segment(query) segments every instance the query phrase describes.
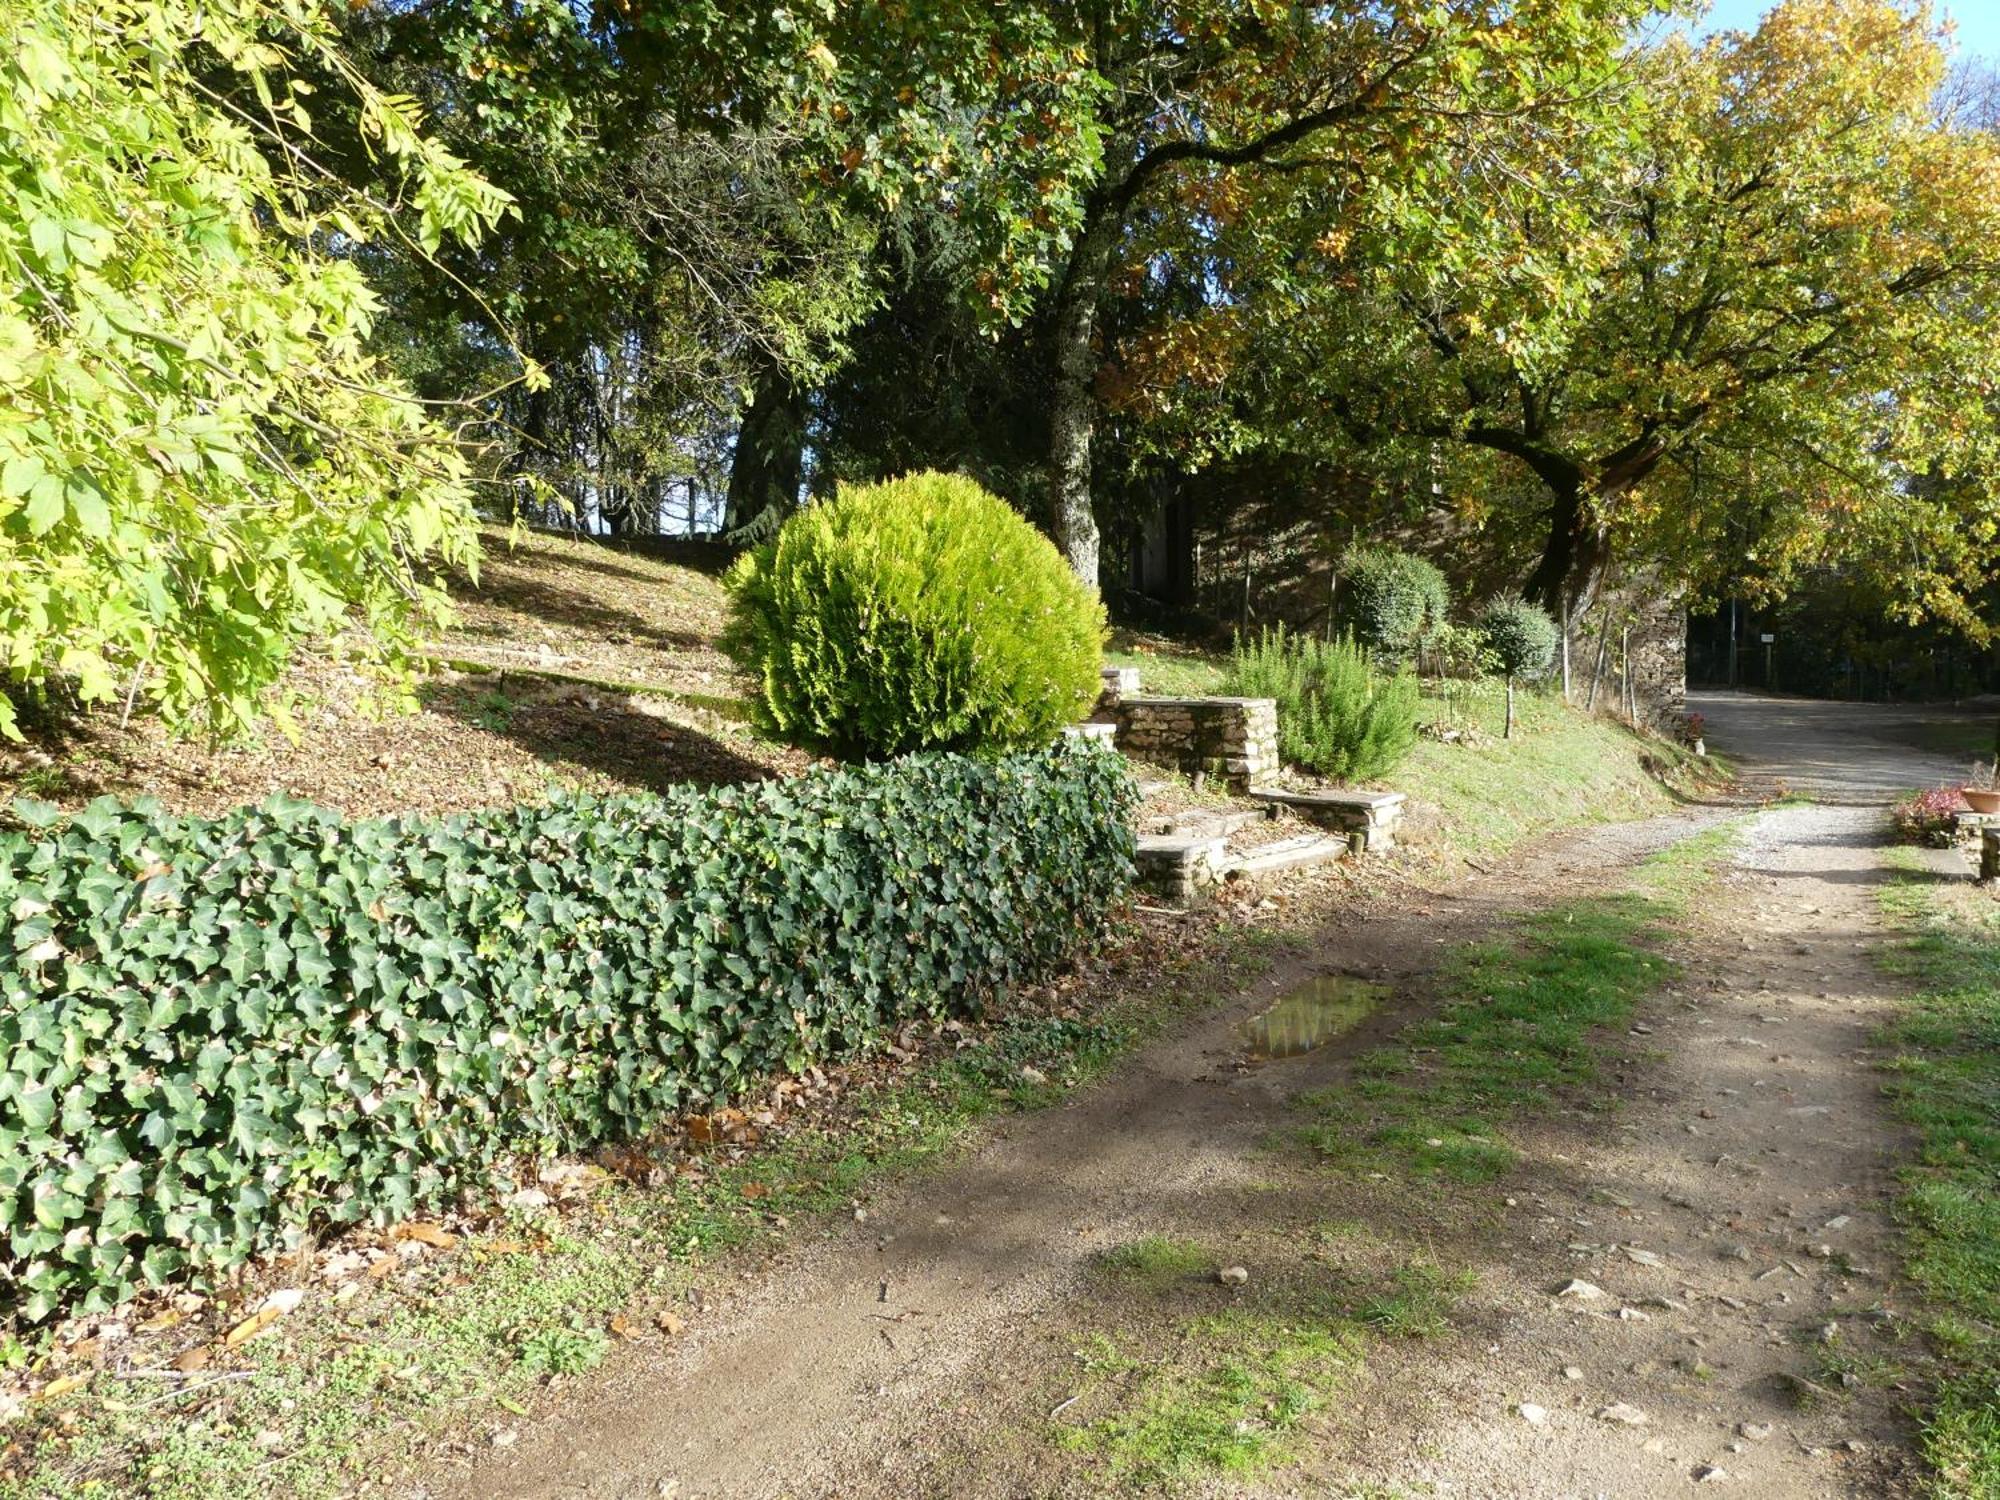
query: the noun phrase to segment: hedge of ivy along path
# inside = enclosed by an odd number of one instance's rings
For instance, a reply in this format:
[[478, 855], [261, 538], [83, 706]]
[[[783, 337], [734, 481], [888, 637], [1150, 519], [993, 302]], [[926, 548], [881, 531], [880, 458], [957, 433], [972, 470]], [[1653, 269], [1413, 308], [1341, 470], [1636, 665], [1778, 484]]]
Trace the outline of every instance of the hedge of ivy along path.
[[307, 1225], [392, 1221], [471, 1189], [505, 1183], [511, 1159], [638, 1135], [694, 1103], [730, 1096], [759, 1074], [861, 1049], [906, 1017], [971, 1007], [996, 988], [1050, 969], [1086, 936], [1130, 882], [1132, 784], [1119, 757], [1100, 749], [1071, 747], [995, 760], [936, 755], [743, 786], [601, 800], [581, 796], [437, 819], [346, 819], [297, 800], [275, 800], [210, 820], [102, 799], [70, 817], [24, 802], [0, 838], [0, 905], [12, 942], [0, 945], [0, 1266], [18, 1319], [106, 1307], [182, 1271], [212, 1272], [296, 1239]]

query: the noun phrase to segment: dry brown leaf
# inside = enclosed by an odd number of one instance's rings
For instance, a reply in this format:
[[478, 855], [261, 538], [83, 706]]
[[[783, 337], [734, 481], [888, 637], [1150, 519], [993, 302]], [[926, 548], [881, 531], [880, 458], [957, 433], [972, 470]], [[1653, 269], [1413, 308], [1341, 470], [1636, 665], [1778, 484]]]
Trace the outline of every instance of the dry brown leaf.
[[457, 1244], [457, 1237], [434, 1224], [421, 1221], [412, 1221], [395, 1226], [390, 1233], [393, 1240], [414, 1240], [436, 1249], [449, 1250]]
[[709, 1117], [701, 1115], [687, 1117], [684, 1126], [686, 1135], [689, 1141], [698, 1144], [707, 1144], [715, 1140], [715, 1128]]
[[402, 1258], [392, 1252], [371, 1265], [365, 1274], [373, 1279], [386, 1276], [398, 1268], [402, 1263]]
[[174, 1368], [183, 1373], [191, 1373], [203, 1369], [211, 1360], [211, 1349], [207, 1346], [196, 1346], [185, 1351], [174, 1360]]
[[663, 1310], [657, 1315], [656, 1325], [669, 1336], [678, 1336], [684, 1328], [684, 1321], [670, 1310]]
[[91, 1377], [87, 1374], [76, 1374], [62, 1377], [49, 1383], [40, 1393], [40, 1399], [51, 1400], [78, 1390], [87, 1385]]
[[276, 1309], [265, 1308], [245, 1319], [229, 1330], [224, 1341], [225, 1347], [233, 1349], [264, 1332], [282, 1316]]
[[742, 1197], [752, 1200], [762, 1199], [768, 1197], [772, 1191], [769, 1184], [757, 1181], [747, 1181], [742, 1184], [740, 1190]]
[[612, 1315], [608, 1324], [608, 1331], [614, 1336], [621, 1339], [632, 1339], [638, 1337], [638, 1329], [621, 1313]]
[[136, 1325], [136, 1331], [143, 1333], [157, 1332], [172, 1328], [184, 1320], [184, 1313], [170, 1308], [162, 1311]]

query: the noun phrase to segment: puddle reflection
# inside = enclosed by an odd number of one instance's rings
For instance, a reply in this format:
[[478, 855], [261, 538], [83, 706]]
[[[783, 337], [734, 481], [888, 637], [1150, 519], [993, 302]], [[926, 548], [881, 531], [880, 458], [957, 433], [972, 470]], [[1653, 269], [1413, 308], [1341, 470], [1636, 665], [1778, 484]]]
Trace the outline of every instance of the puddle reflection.
[[1389, 994], [1389, 986], [1338, 975], [1319, 975], [1278, 1000], [1269, 1010], [1243, 1024], [1252, 1059], [1271, 1060], [1296, 1056], [1320, 1047], [1351, 1030], [1376, 1009]]

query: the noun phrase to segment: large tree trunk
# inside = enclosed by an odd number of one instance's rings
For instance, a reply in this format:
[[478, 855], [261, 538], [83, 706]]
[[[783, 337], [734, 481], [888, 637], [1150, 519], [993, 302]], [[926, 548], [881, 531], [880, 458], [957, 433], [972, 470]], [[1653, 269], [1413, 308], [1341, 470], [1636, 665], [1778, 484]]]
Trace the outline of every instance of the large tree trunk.
[[802, 477], [806, 436], [806, 394], [774, 360], [761, 369], [740, 426], [732, 462], [723, 525], [725, 532], [736, 532], [770, 511], [781, 519], [797, 504]]
[[1523, 595], [1558, 619], [1585, 613], [1598, 585], [1608, 550], [1608, 540], [1586, 495], [1581, 476], [1550, 482], [1552, 505], [1543, 554], [1523, 587]]
[[1076, 574], [1094, 590], [1099, 582], [1099, 535], [1091, 495], [1091, 450], [1097, 414], [1094, 388], [1097, 364], [1095, 337], [1099, 304], [1118, 233], [1118, 216], [1107, 204], [1091, 204], [1060, 282], [1053, 326], [1053, 379], [1049, 397], [1050, 454], [1054, 541]]

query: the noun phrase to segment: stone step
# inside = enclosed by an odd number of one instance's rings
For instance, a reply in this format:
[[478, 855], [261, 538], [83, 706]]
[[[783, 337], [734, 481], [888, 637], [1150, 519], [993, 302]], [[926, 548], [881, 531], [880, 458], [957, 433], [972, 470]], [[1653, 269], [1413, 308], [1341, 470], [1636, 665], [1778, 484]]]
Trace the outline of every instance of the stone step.
[[1165, 832], [1185, 836], [1215, 836], [1226, 837], [1245, 827], [1268, 820], [1269, 813], [1262, 809], [1223, 811], [1213, 809], [1195, 808], [1173, 815]]
[[1275, 841], [1257, 848], [1228, 856], [1222, 864], [1222, 877], [1230, 880], [1319, 864], [1344, 857], [1350, 850], [1349, 840], [1322, 835], [1301, 835]]
[[1085, 721], [1063, 727], [1060, 734], [1066, 739], [1099, 742], [1107, 748], [1115, 747], [1116, 726], [1110, 722]]
[[1253, 788], [1245, 795], [1274, 808], [1286, 808], [1316, 822], [1363, 836], [1367, 850], [1393, 848], [1395, 829], [1402, 819], [1407, 799], [1404, 793], [1339, 789], [1295, 790], [1279, 788]]
[[1135, 862], [1140, 886], [1170, 899], [1186, 901], [1194, 898], [1199, 892], [1221, 880], [1221, 866], [1227, 855], [1226, 835], [1168, 834], [1143, 834], [1138, 837]]

